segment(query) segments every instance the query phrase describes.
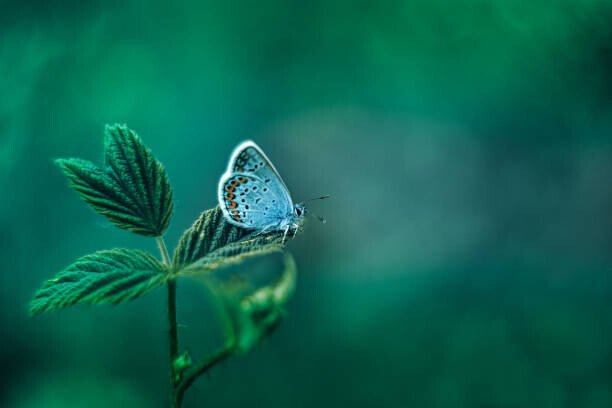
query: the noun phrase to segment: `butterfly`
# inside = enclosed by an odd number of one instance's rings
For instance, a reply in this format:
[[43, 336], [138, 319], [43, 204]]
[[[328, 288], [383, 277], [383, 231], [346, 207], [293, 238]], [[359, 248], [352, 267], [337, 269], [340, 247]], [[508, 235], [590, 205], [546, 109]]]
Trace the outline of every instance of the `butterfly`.
[[234, 150], [230, 158], [226, 172], [221, 176], [218, 187], [218, 202], [225, 218], [229, 223], [243, 228], [259, 230], [259, 234], [269, 231], [284, 231], [283, 242], [289, 231], [293, 230], [295, 237], [307, 209], [303, 203], [294, 204], [286, 186], [277, 170], [259, 146], [252, 141], [247, 140], [238, 145]]

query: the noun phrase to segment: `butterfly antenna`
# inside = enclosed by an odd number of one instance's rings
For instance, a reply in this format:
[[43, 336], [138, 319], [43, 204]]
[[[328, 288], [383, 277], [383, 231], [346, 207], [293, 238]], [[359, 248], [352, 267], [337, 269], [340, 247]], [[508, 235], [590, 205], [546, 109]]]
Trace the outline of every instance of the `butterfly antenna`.
[[325, 218], [319, 216], [312, 212], [310, 209], [306, 208], [305, 207], [306, 212], [314, 217], [319, 221], [324, 224], [327, 222]]
[[310, 201], [326, 199], [332, 197], [328, 194], [324, 195], [319, 197], [313, 198], [306, 200], [306, 202], [310, 202]]

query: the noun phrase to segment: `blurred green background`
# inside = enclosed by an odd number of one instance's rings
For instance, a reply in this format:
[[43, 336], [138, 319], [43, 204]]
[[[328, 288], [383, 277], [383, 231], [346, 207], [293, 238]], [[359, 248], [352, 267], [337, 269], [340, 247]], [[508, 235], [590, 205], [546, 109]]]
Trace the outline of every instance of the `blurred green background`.
[[[325, 225], [310, 221], [304, 234], [289, 245], [299, 268], [298, 290], [279, 329], [249, 354], [233, 358], [204, 377], [187, 393], [185, 406], [362, 407], [612, 407], [612, 45], [612, 4], [608, 1], [360, 1], [170, 2], [69, 0], [61, 2], [3, 2], [0, 19], [0, 231], [2, 270], [0, 274], [0, 407], [166, 407], [167, 395], [165, 297], [163, 289], [121, 307], [80, 307], [29, 319], [26, 304], [40, 283], [80, 256], [106, 247], [155, 248], [153, 241], [116, 229], [82, 203], [52, 162], [52, 158], [72, 156], [101, 160], [103, 124], [121, 122], [135, 129], [165, 165], [174, 187], [177, 210], [166, 239], [172, 245], [201, 211], [215, 205], [216, 187], [232, 148], [243, 139], [254, 138], [274, 161], [297, 201], [329, 192], [333, 199], [312, 203], [313, 210], [329, 219]], [[198, 358], [215, 349], [223, 339], [208, 296], [200, 285], [185, 281], [178, 289], [182, 342]]]

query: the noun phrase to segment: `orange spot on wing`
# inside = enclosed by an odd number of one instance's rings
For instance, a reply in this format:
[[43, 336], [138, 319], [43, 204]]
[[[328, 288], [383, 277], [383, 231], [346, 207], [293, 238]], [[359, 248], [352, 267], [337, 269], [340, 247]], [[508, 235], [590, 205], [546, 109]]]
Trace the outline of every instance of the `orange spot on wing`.
[[229, 201], [232, 201], [235, 197], [235, 195], [234, 194], [230, 192], [230, 193], [227, 194], [226, 197]]
[[231, 184], [231, 186], [235, 187], [239, 185], [240, 183], [236, 181], [233, 181], [229, 184]]
[[247, 182], [247, 178], [245, 177], [240, 177], [239, 176], [238, 181], [242, 183], [246, 183]]
[[234, 201], [230, 201], [231, 204], [230, 205], [228, 208], [231, 209], [233, 209], [237, 207], [237, 203]]
[[234, 191], [235, 187], [235, 186], [232, 185], [227, 188], [227, 192], [232, 193]]

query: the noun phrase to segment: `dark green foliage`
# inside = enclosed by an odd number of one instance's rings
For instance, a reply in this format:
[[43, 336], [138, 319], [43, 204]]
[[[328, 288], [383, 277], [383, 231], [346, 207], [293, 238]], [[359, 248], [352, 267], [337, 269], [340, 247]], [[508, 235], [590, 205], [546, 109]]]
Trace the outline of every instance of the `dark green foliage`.
[[[43, 285], [35, 294], [30, 304], [30, 313], [34, 315], [79, 304], [118, 304], [132, 300], [164, 284], [168, 285], [168, 310], [171, 406], [180, 408], [185, 390], [202, 374], [214, 365], [238, 351], [246, 352], [276, 327], [284, 315], [284, 305], [291, 296], [295, 286], [296, 271], [293, 259], [287, 254], [282, 274], [263, 285], [258, 285], [249, 279], [223, 279], [211, 272], [217, 270], [222, 274], [233, 268], [219, 269], [240, 263], [249, 258], [282, 252], [285, 237], [282, 232], [274, 231], [264, 234], [237, 227], [227, 222], [218, 207], [205, 211], [181, 237], [170, 261], [163, 237], [171, 218], [173, 209], [172, 190], [163, 167], [133, 131], [122, 125], [106, 126], [105, 137], [105, 167], [101, 168], [86, 160], [74, 158], [55, 161], [70, 180], [70, 184], [95, 211], [105, 216], [118, 227], [146, 236], [155, 237], [162, 257], [162, 263], [144, 251], [121, 249], [101, 251], [80, 258]], [[215, 297], [225, 328], [227, 339], [223, 347], [207, 360], [194, 364], [188, 352], [179, 353], [176, 312], [176, 279], [184, 276], [200, 276]]]
[[228, 242], [234, 242], [248, 235], [250, 231], [246, 229], [237, 227], [227, 222], [218, 206], [202, 213], [192, 226], [183, 233], [173, 253], [173, 264], [176, 266], [188, 265]]
[[225, 318], [224, 323], [227, 339], [238, 351], [245, 352], [251, 349], [264, 337], [275, 329], [285, 315], [284, 307], [293, 294], [295, 289], [297, 273], [295, 263], [291, 255], [287, 254], [284, 257], [284, 267], [282, 272], [277, 278], [263, 286], [254, 286], [249, 280], [237, 279], [207, 279], [207, 283], [218, 300], [219, 305]]
[[217, 300], [225, 325], [228, 341], [237, 351], [248, 351], [279, 323], [284, 314], [283, 307], [292, 294], [295, 286], [296, 270], [293, 258], [287, 254], [284, 259], [285, 264], [283, 273], [276, 279], [263, 286], [253, 286], [251, 279], [242, 279], [235, 277], [231, 279], [221, 279], [210, 274], [217, 269], [241, 263], [249, 258], [263, 256], [283, 251], [283, 232], [273, 232], [266, 234], [260, 234], [234, 226], [226, 221], [220, 208], [206, 210], [182, 236], [174, 252], [173, 261], [176, 276], [201, 276]]
[[106, 126], [105, 135], [105, 169], [98, 168], [93, 162], [80, 159], [58, 159], [56, 162], [69, 179], [71, 187], [78, 191], [81, 197], [92, 206], [95, 211], [105, 216], [118, 227], [142, 235], [155, 237], [163, 234], [169, 224], [173, 210], [172, 190], [165, 169], [133, 131], [122, 125]]
[[[170, 261], [163, 235], [170, 221], [173, 209], [172, 190], [164, 168], [133, 131], [122, 125], [106, 126], [105, 135], [105, 167], [101, 168], [89, 161], [77, 158], [59, 159], [56, 162], [69, 179], [70, 184], [95, 211], [105, 216], [116, 226], [139, 234], [156, 238], [162, 262], [143, 251], [123, 249], [100, 251], [80, 258], [46, 282], [35, 294], [30, 304], [30, 314], [34, 315], [79, 304], [118, 304], [135, 299], [162, 285], [167, 284], [171, 402], [172, 407], [181, 407], [184, 393], [200, 375], [237, 351], [245, 352], [249, 350], [276, 327], [284, 315], [284, 306], [294, 291], [296, 276], [295, 265], [290, 255], [286, 255], [282, 273], [260, 286], [251, 277], [223, 279], [221, 275], [234, 269], [224, 267], [240, 263], [249, 258], [282, 252], [285, 237], [282, 232], [274, 231], [264, 234], [237, 227], [227, 222], [218, 207], [205, 211], [181, 237]], [[176, 279], [184, 276], [200, 276], [214, 297], [225, 328], [226, 340], [223, 346], [208, 359], [195, 363], [187, 351], [180, 353], [176, 312]], [[218, 269], [219, 274], [209, 273]]]
[[148, 292], [165, 283], [166, 277], [166, 271], [159, 261], [144, 251], [124, 249], [112, 249], [98, 252], [82, 257], [62, 271], [54, 278], [45, 282], [35, 295], [30, 305], [30, 311], [33, 315], [78, 304], [116, 304], [126, 302], [136, 298]]
[[282, 232], [274, 232], [260, 235], [233, 225], [226, 221], [220, 209], [216, 207], [204, 212], [189, 229], [184, 232], [174, 252], [173, 261], [175, 268], [182, 269], [178, 274], [188, 274], [197, 273], [240, 262], [248, 257], [267, 254], [272, 252], [279, 251], [283, 248], [282, 237]]

